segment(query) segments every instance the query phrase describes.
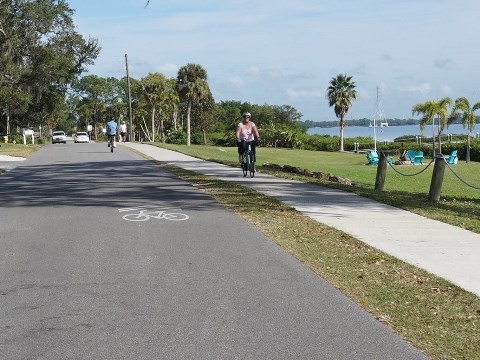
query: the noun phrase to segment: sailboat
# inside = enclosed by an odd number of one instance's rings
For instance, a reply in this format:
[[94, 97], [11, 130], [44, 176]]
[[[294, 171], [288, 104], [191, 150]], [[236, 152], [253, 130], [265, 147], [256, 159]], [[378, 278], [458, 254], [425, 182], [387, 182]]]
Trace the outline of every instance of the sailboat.
[[382, 132], [384, 127], [388, 127], [388, 123], [384, 117], [384, 114], [382, 109], [381, 108], [379, 96], [379, 88], [377, 85], [377, 93], [375, 105], [375, 112], [373, 118], [373, 125], [371, 121], [369, 128], [370, 127], [373, 127], [374, 143], [374, 148], [375, 152], [377, 150], [377, 146], [376, 129], [378, 126], [378, 121], [380, 124], [379, 128], [380, 127]]

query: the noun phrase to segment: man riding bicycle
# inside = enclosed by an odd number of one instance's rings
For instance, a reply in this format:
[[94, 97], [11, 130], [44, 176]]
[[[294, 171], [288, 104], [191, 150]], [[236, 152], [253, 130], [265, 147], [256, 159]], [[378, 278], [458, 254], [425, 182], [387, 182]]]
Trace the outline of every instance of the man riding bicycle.
[[108, 148], [112, 142], [114, 148], [116, 147], [115, 136], [116, 138], [117, 130], [117, 124], [114, 120], [113, 118], [107, 123], [106, 128], [106, 133], [108, 140]]
[[255, 123], [251, 121], [251, 115], [249, 112], [245, 112], [242, 114], [243, 120], [237, 125], [236, 136], [236, 142], [238, 147], [239, 161], [241, 164], [243, 160], [243, 156], [249, 143], [251, 147], [254, 160], [256, 159], [255, 154], [255, 144], [260, 140], [260, 136]]

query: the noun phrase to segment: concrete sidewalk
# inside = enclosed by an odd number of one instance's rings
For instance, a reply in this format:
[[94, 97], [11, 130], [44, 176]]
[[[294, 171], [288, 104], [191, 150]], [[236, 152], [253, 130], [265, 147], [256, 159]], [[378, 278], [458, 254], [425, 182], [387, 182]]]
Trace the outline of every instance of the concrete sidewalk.
[[480, 235], [463, 229], [430, 219], [346, 192], [290, 180], [281, 179], [268, 175], [257, 173], [253, 179], [243, 177], [240, 169], [198, 159], [176, 152], [145, 144], [125, 143], [124, 145], [157, 160], [199, 173], [216, 177], [222, 180], [237, 182], [250, 187], [260, 192], [278, 199], [317, 221], [328, 225], [345, 232], [366, 243], [393, 256], [452, 282], [466, 290], [480, 296]]

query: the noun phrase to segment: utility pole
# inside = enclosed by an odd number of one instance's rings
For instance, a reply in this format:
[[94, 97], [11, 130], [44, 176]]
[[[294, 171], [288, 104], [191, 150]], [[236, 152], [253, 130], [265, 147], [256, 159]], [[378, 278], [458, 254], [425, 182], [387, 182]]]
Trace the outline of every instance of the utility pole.
[[6, 132], [9, 136], [10, 132], [10, 119], [9, 106], [7, 103], [6, 108]]
[[131, 97], [131, 93], [130, 82], [128, 66], [128, 61], [127, 54], [125, 54], [126, 73], [127, 81], [128, 95], [129, 115], [130, 124], [129, 126], [130, 130], [129, 135], [129, 139], [130, 141], [134, 141], [133, 132], [133, 119], [132, 114]]

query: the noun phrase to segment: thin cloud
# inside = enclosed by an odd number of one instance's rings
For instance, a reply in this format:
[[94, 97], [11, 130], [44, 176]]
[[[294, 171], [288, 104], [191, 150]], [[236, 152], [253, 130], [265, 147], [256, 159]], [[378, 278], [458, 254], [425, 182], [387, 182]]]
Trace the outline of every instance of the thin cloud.
[[450, 86], [446, 85], [442, 85], [439, 90], [441, 94], [443, 94], [445, 96], [452, 96], [454, 93], [453, 89]]
[[244, 74], [251, 75], [259, 75], [261, 71], [259, 66], [250, 66], [244, 70]]
[[157, 67], [157, 71], [167, 76], [168, 77], [174, 77], [177, 75], [179, 67], [178, 65], [167, 63], [168, 64], [164, 64]]
[[389, 62], [393, 60], [393, 57], [391, 55], [387, 54], [383, 54], [381, 58], [382, 58], [382, 60]]
[[289, 87], [286, 91], [288, 98], [293, 99], [300, 99], [309, 100], [324, 99], [325, 97], [325, 92], [324, 92], [317, 90], [295, 90]]
[[453, 69], [454, 66], [453, 59], [444, 57], [440, 57], [436, 59], [435, 58], [434, 63], [435, 67], [442, 69], [449, 70]]
[[413, 85], [405, 87], [398, 89], [402, 92], [413, 93], [418, 93], [422, 95], [423, 96], [427, 95], [431, 93], [432, 89], [431, 85], [427, 83], [422, 83], [424, 84], [417, 85]]
[[237, 87], [243, 87], [245, 85], [245, 81], [240, 77], [239, 76], [229, 77], [229, 83]]

